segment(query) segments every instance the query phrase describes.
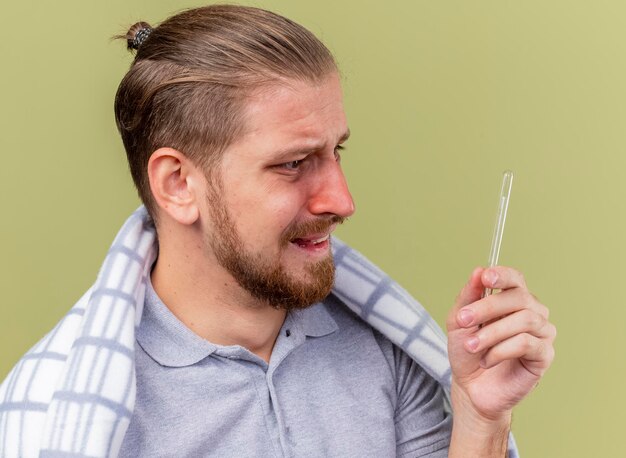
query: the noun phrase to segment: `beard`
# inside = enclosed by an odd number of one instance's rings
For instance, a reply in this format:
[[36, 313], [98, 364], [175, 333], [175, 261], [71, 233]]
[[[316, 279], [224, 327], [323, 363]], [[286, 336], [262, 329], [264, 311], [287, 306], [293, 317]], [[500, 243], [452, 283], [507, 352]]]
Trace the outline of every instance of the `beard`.
[[279, 245], [280, 251], [275, 259], [247, 250], [226, 207], [223, 203], [221, 190], [210, 186], [209, 198], [209, 206], [215, 229], [213, 234], [208, 235], [207, 245], [211, 247], [219, 264], [228, 271], [242, 288], [249, 292], [253, 297], [275, 308], [289, 311], [305, 308], [324, 299], [330, 292], [334, 282], [335, 267], [331, 252], [323, 259], [306, 266], [303, 278], [299, 278], [286, 270], [281, 263], [281, 255], [288, 247], [291, 241], [311, 233], [325, 232], [334, 224], [341, 224], [344, 218], [335, 215], [329, 218], [318, 219], [290, 225], [281, 236]]

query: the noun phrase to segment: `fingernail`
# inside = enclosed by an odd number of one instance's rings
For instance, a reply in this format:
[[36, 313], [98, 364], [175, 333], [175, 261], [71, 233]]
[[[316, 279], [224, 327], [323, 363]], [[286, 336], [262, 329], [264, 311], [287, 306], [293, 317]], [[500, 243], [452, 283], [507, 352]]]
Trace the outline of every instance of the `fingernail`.
[[475, 351], [477, 348], [479, 344], [479, 338], [475, 336], [473, 336], [466, 340], [466, 345], [471, 351]]
[[498, 275], [495, 271], [491, 270], [487, 270], [485, 274], [485, 276], [487, 280], [491, 286], [495, 286], [495, 285], [498, 280]]
[[465, 309], [460, 311], [458, 315], [458, 319], [461, 325], [463, 326], [467, 326], [471, 324], [473, 320], [474, 316], [473, 312], [469, 309]]

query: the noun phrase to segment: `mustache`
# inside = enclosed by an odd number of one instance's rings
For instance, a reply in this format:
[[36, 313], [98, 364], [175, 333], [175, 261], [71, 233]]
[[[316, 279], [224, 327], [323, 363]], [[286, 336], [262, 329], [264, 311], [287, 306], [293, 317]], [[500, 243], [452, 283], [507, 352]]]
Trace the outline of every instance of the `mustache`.
[[348, 219], [337, 215], [334, 215], [328, 218], [321, 218], [307, 221], [295, 224], [287, 228], [282, 237], [282, 243], [286, 245], [295, 239], [304, 237], [309, 234], [314, 233], [326, 232], [334, 225], [339, 225], [344, 223]]

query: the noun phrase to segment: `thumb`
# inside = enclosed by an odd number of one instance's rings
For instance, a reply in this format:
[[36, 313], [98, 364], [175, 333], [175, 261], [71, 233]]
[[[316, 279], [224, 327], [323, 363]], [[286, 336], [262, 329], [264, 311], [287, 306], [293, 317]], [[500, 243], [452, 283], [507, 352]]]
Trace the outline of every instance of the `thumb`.
[[461, 327], [457, 321], [457, 317], [458, 313], [461, 308], [478, 300], [481, 299], [484, 289], [481, 279], [481, 275], [485, 269], [481, 267], [476, 267], [473, 271], [468, 281], [458, 295], [455, 301], [455, 304], [448, 317], [447, 324], [448, 331], [454, 330]]

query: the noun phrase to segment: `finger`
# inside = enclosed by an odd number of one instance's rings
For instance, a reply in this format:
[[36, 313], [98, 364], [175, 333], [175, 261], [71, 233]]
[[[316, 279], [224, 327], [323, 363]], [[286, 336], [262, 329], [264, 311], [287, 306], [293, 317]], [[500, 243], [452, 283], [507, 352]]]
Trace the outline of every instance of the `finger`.
[[502, 290], [519, 287], [526, 288], [526, 283], [523, 274], [515, 269], [504, 266], [496, 266], [485, 269], [481, 277], [481, 281], [485, 288], [502, 289]]
[[481, 279], [481, 275], [484, 269], [480, 267], [476, 267], [473, 271], [467, 283], [466, 283], [457, 297], [454, 306], [448, 315], [447, 326], [448, 331], [454, 330], [463, 325], [457, 320], [457, 316], [459, 309], [480, 299], [483, 289]]
[[480, 366], [485, 369], [491, 368], [504, 361], [518, 359], [522, 360], [527, 370], [537, 376], [542, 376], [545, 371], [550, 365], [554, 357], [554, 349], [551, 343], [526, 333], [522, 333], [514, 336], [498, 344], [485, 353], [480, 362]]
[[526, 333], [537, 338], [553, 341], [556, 336], [556, 328], [542, 315], [530, 309], [525, 309], [520, 311], [513, 313], [479, 329], [473, 334], [465, 339], [464, 345], [467, 351], [474, 353], [480, 353], [518, 334]]
[[468, 281], [463, 288], [457, 297], [456, 302], [456, 306], [461, 306], [469, 304], [477, 300], [481, 297], [483, 290], [483, 286], [480, 278], [484, 270], [482, 267], [476, 267], [473, 271]]
[[528, 293], [518, 289], [508, 290], [487, 297], [470, 304], [460, 309], [457, 314], [457, 320], [460, 326], [466, 328], [488, 323], [489, 321], [520, 310], [526, 308], [535, 308], [533, 302], [534, 298]]

